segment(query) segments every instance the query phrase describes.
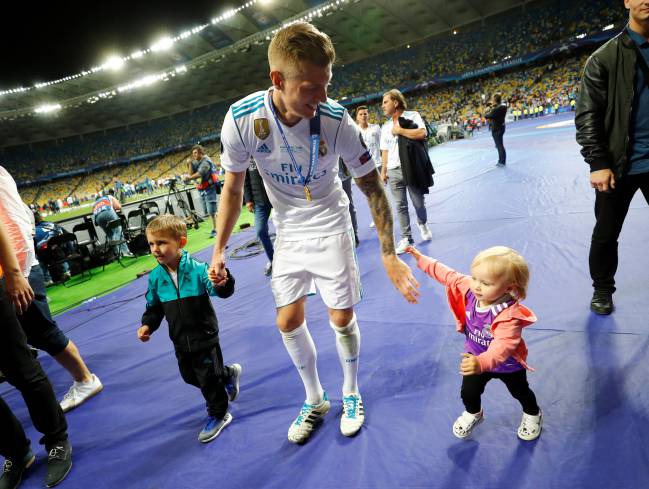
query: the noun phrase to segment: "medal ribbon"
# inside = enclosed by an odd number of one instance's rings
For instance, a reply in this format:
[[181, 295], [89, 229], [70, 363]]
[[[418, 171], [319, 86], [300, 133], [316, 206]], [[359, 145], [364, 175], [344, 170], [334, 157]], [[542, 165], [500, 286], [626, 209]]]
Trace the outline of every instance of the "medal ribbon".
[[272, 100], [272, 91], [269, 91], [268, 102], [281, 136], [291, 160], [293, 169], [299, 177], [301, 185], [305, 188], [305, 192], [309, 201], [310, 193], [307, 186], [315, 173], [317, 166], [319, 153], [320, 133], [320, 108], [318, 104], [316, 114], [310, 121], [310, 159], [308, 172], [306, 178], [302, 174], [291, 149], [284, 132], [281, 124], [275, 110]]

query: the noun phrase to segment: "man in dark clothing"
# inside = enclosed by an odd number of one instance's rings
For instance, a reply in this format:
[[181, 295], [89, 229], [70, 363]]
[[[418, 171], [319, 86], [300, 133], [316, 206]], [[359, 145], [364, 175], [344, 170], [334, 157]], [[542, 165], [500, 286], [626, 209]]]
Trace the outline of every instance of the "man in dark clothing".
[[338, 174], [342, 184], [343, 189], [348, 197], [349, 203], [349, 210], [352, 223], [352, 227], [354, 234], [356, 248], [361, 244], [358, 236], [358, 227], [356, 211], [353, 200], [352, 181], [351, 173], [342, 159], [343, 158], [339, 158], [339, 170]]
[[595, 209], [596, 223], [592, 234], [589, 263], [594, 292], [590, 307], [596, 314], [610, 314], [614, 307], [612, 295], [615, 290], [614, 278], [618, 263], [618, 238], [634, 194], [639, 188], [649, 203], [649, 113], [646, 109], [649, 105], [649, 0], [624, 0], [629, 13], [629, 23], [624, 30], [593, 53], [585, 65], [576, 113], [577, 140], [582, 147], [581, 153], [590, 167], [590, 184], [596, 190]]
[[256, 166], [255, 160], [251, 158], [249, 167], [246, 172], [244, 187], [244, 201], [248, 210], [254, 214], [254, 223], [256, 232], [259, 239], [269, 260], [265, 268], [265, 275], [269, 277], [272, 273], [272, 264], [274, 253], [274, 249], [273, 244], [270, 238], [268, 223], [272, 207], [264, 186], [263, 181]]
[[[16, 317], [16, 313], [21, 314], [27, 309], [34, 296], [33, 292], [22, 274], [3, 224], [0, 221], [0, 266], [3, 272], [3, 278], [0, 282], [0, 368], [9, 382], [21, 392], [27, 406], [35, 428], [43, 434], [40, 443], [44, 444], [48, 453], [48, 459], [45, 483], [47, 487], [52, 487], [64, 479], [71, 468], [71, 447], [68, 440], [66, 420], [55, 396], [49, 380], [32, 354], [27, 344], [25, 335]], [[0, 397], [0, 455], [4, 457], [3, 473], [0, 477], [0, 488], [16, 488], [21, 482], [24, 471], [32, 465], [35, 459], [28, 440], [20, 423], [4, 400]]]
[[506, 165], [506, 152], [504, 146], [503, 139], [505, 131], [505, 119], [507, 111], [507, 107], [502, 102], [502, 97], [500, 93], [495, 93], [492, 97], [490, 104], [491, 109], [483, 116], [490, 121], [492, 135], [498, 152], [498, 160], [497, 167], [503, 167]]

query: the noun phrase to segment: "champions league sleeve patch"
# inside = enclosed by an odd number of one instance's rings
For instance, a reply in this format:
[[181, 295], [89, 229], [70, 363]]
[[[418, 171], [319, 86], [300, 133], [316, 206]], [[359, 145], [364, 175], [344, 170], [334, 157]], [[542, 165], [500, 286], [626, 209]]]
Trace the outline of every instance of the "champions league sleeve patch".
[[371, 155], [369, 151], [364, 152], [359, 158], [359, 161], [361, 164], [362, 165], [371, 160]]

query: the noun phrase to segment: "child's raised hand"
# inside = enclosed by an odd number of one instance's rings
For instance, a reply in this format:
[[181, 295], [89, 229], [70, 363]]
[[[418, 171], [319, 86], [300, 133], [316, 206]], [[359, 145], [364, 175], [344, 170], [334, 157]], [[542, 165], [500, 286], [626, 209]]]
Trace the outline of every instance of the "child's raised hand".
[[151, 336], [150, 330], [149, 326], [145, 325], [143, 325], [137, 330], [138, 339], [143, 342], [147, 342], [150, 340]]
[[404, 250], [418, 260], [424, 255], [413, 245], [410, 245]]
[[481, 372], [479, 363], [477, 359], [473, 354], [467, 353], [462, 353], [461, 356], [463, 357], [460, 366], [460, 372], [462, 376], [475, 375], [482, 373]]

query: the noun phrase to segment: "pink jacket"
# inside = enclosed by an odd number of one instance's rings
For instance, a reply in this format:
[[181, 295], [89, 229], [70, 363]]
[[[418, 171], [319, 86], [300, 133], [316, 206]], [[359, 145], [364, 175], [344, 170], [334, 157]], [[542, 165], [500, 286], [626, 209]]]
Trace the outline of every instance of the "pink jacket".
[[[533, 312], [523, 305], [517, 302], [497, 315], [492, 325], [492, 333], [494, 337], [486, 351], [476, 357], [479, 363], [481, 372], [488, 371], [496, 367], [511, 356], [527, 369], [533, 371], [526, 363], [528, 350], [521, 336], [522, 329], [534, 323], [537, 319]], [[445, 286], [448, 301], [452, 312], [456, 320], [457, 332], [464, 333], [466, 312], [466, 295], [469, 290], [470, 277], [459, 273], [434, 259], [422, 256], [418, 262], [418, 267]]]

